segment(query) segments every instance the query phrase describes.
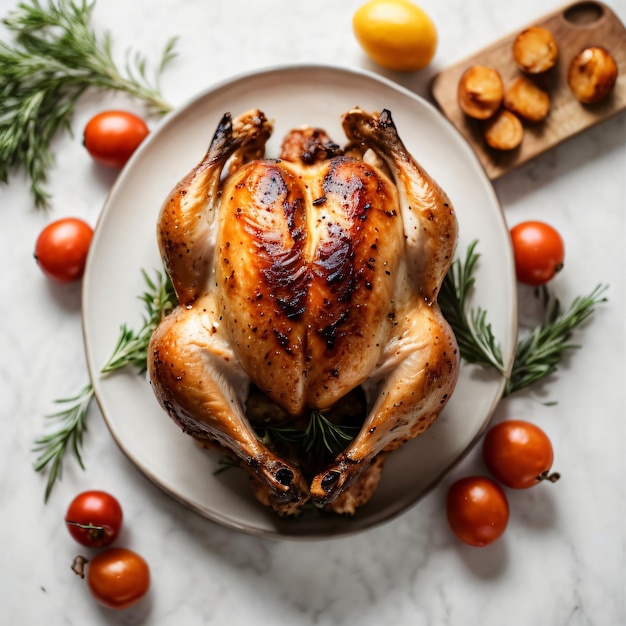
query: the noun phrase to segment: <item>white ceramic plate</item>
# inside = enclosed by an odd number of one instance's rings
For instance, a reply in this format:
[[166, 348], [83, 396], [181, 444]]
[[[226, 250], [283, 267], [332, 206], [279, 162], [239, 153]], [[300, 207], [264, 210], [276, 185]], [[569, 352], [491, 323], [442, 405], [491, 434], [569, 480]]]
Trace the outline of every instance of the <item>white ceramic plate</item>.
[[453, 127], [430, 104], [404, 89], [372, 74], [329, 67], [307, 66], [274, 69], [240, 77], [204, 92], [164, 120], [137, 151], [116, 182], [102, 211], [90, 252], [84, 282], [83, 320], [88, 364], [99, 404], [114, 440], [137, 468], [173, 497], [203, 515], [226, 526], [261, 536], [311, 538], [350, 534], [382, 523], [413, 505], [439, 481], [474, 444], [488, 422], [502, 392], [503, 380], [492, 373], [463, 363], [458, 385], [444, 413], [426, 433], [390, 455], [379, 487], [371, 501], [351, 518], [307, 516], [297, 520], [282, 520], [253, 499], [244, 471], [232, 470], [215, 476], [219, 456], [202, 450], [171, 421], [158, 405], [147, 380], [129, 370], [102, 377], [98, 372], [113, 351], [122, 322], [138, 329], [142, 321], [142, 305], [138, 298], [145, 288], [140, 269], [151, 271], [162, 268], [156, 242], [156, 221], [162, 203], [173, 186], [203, 157], [220, 117], [228, 110], [235, 116], [251, 108], [261, 108], [276, 125], [268, 147], [267, 156], [276, 156], [283, 135], [291, 128], [307, 124], [324, 128], [337, 143], [345, 143], [339, 116], [356, 105], [368, 110], [390, 109], [401, 137], [411, 152], [447, 192], [456, 208], [460, 225], [459, 253], [463, 254], [471, 240], [479, 239], [480, 261], [477, 270], [474, 302], [487, 310], [496, 336], [501, 340], [505, 362], [511, 363], [517, 329], [515, 280], [508, 232], [495, 194], [474, 153]]

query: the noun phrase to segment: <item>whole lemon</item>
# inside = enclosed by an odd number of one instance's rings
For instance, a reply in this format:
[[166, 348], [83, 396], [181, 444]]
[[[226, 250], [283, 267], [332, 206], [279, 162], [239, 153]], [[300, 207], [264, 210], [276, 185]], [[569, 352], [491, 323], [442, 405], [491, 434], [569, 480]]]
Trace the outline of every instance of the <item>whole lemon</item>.
[[357, 41], [373, 61], [388, 69], [407, 72], [420, 70], [427, 66], [435, 55], [437, 44], [437, 30], [429, 16], [419, 7], [408, 0], [370, 0], [356, 11], [353, 17], [353, 28]]

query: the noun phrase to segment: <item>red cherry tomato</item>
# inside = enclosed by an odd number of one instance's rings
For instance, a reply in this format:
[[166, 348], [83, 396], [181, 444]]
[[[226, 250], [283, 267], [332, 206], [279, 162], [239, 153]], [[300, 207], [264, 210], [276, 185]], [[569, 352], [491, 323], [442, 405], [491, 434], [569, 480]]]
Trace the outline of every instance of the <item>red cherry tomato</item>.
[[51, 223], [43, 229], [36, 242], [34, 256], [40, 268], [48, 277], [60, 282], [71, 282], [79, 280], [83, 275], [89, 249], [93, 236], [93, 230], [85, 221], [75, 218], [64, 218]]
[[509, 515], [509, 506], [505, 493], [499, 485], [489, 478], [478, 476], [471, 476], [456, 481], [450, 488], [447, 495], [447, 516], [450, 527], [454, 533], [460, 540], [469, 545], [481, 547], [492, 543], [503, 534], [508, 523]]
[[110, 548], [99, 554], [88, 562], [87, 575], [87, 584], [94, 598], [102, 605], [108, 608], [120, 610], [125, 609], [135, 604], [145, 596], [150, 586], [150, 570], [146, 561], [137, 553], [125, 548]]
[[117, 499], [108, 493], [101, 491], [86, 491], [76, 496], [69, 506], [65, 518], [65, 522], [69, 532], [74, 539], [82, 545], [90, 547], [104, 547], [113, 542], [118, 535], [122, 525], [123, 517], [123, 511]]
[[520, 420], [508, 420], [495, 425], [487, 433], [483, 441], [482, 453], [486, 467], [496, 480], [509, 487], [517, 489], [525, 489], [547, 479], [553, 482], [560, 476], [556, 473], [548, 475], [553, 462], [553, 447], [548, 437], [543, 430], [531, 423]]
[[122, 168], [149, 133], [148, 127], [143, 119], [129, 112], [116, 110], [100, 112], [88, 122], [84, 130], [84, 145], [90, 155], [98, 162], [108, 167], [118, 169]]
[[565, 255], [564, 243], [559, 233], [551, 225], [538, 221], [527, 221], [514, 226], [510, 231], [513, 248], [517, 279], [522, 283], [534, 286], [544, 285], [553, 278], [556, 273], [562, 269]]

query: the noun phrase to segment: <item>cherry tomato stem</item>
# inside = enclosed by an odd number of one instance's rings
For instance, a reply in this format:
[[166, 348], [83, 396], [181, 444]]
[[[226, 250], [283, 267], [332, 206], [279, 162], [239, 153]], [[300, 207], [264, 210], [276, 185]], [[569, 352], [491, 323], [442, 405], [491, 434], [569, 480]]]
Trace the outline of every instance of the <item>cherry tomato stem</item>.
[[112, 543], [118, 535], [122, 525], [123, 513], [121, 506], [115, 497], [103, 491], [92, 490], [84, 492], [76, 496], [69, 506], [65, 518], [66, 527], [73, 538], [82, 545], [90, 547], [103, 547]]
[[556, 482], [561, 476], [557, 473], [549, 474], [554, 458], [553, 448], [550, 440], [544, 431], [532, 423], [522, 420], [506, 420], [491, 427], [484, 436], [482, 449], [483, 459], [488, 470], [494, 478], [505, 486], [516, 489], [525, 489], [533, 486], [542, 481]]
[[89, 561], [88, 559], [81, 555], [77, 555], [73, 560], [71, 567], [72, 571], [82, 579], [86, 578], [85, 577], [85, 568]]
[[542, 472], [537, 478], [538, 482], [545, 481], [553, 483], [557, 482], [561, 476], [559, 472], [554, 472], [550, 473], [549, 471]]

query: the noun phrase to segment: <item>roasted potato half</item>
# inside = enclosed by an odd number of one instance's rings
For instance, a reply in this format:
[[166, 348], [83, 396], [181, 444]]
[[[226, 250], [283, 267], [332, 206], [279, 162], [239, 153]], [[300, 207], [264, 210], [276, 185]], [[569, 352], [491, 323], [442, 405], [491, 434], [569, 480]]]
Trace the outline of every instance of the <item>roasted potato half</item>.
[[524, 134], [524, 129], [521, 120], [512, 112], [506, 109], [501, 109], [496, 115], [485, 123], [484, 132], [484, 137], [487, 144], [491, 147], [498, 150], [512, 150], [516, 148], [521, 144]]
[[501, 106], [504, 93], [504, 86], [499, 72], [491, 67], [477, 65], [469, 68], [463, 73], [458, 85], [457, 94], [459, 105], [465, 114], [475, 119], [484, 120], [490, 118]]
[[573, 58], [570, 64], [568, 72], [568, 84], [571, 91], [579, 101], [588, 104], [597, 102], [603, 99], [612, 91], [617, 79], [618, 69], [613, 56], [603, 48], [594, 46], [586, 48]]
[[558, 48], [557, 43], [551, 31], [545, 28], [534, 26], [526, 29], [518, 34], [513, 44], [513, 56], [516, 63], [519, 68], [526, 73], [535, 74], [542, 73], [553, 67], [558, 57]]
[[550, 111], [551, 101], [549, 94], [525, 76], [519, 76], [506, 88], [504, 98], [504, 106], [509, 110], [526, 120], [533, 122], [539, 122], [545, 119]]

